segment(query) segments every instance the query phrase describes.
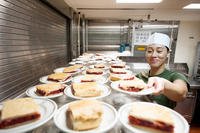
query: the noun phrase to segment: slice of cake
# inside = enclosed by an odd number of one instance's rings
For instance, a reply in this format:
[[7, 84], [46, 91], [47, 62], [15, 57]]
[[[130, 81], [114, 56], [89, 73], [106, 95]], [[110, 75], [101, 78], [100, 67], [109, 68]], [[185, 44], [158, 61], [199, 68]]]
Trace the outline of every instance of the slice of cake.
[[131, 125], [136, 126], [142, 129], [149, 130], [152, 132], [169, 133], [173, 133], [174, 131], [174, 125], [172, 117], [170, 111], [169, 111], [166, 109], [159, 106], [145, 106], [142, 104], [137, 103], [133, 103], [132, 109], [130, 110], [128, 118]]
[[65, 87], [63, 84], [57, 83], [48, 83], [50, 84], [45, 84], [37, 85], [36, 87], [36, 91], [39, 95], [43, 96], [47, 96], [60, 93], [64, 91]]
[[83, 65], [81, 64], [72, 65], [75, 66], [73, 67], [79, 69], [83, 68]]
[[134, 92], [138, 92], [146, 88], [147, 88], [146, 82], [145, 84], [144, 81], [140, 79], [136, 78], [133, 79], [135, 80], [124, 80], [120, 81], [119, 86], [120, 89], [127, 91]]
[[81, 82], [94, 82], [100, 77], [98, 77], [95, 75], [85, 75], [81, 78]]
[[110, 74], [110, 80], [112, 81], [125, 80], [132, 80], [136, 77], [134, 75], [126, 74]]
[[105, 68], [105, 65], [103, 64], [98, 64], [94, 65], [94, 68]]
[[95, 82], [86, 82], [82, 83], [72, 83], [72, 91], [73, 95], [81, 97], [91, 97], [100, 96], [101, 94], [101, 89], [100, 89], [98, 84]]
[[117, 64], [113, 64], [112, 63], [111, 68], [125, 68], [125, 63], [115, 63]]
[[94, 68], [92, 69], [88, 69], [86, 70], [86, 74], [94, 74], [98, 75], [103, 74], [103, 70], [98, 68]]
[[78, 64], [76, 65], [75, 65], [64, 68], [63, 72], [66, 73], [75, 73], [76, 72], [84, 66], [79, 64]]
[[39, 119], [41, 116], [39, 109], [39, 105], [31, 98], [20, 98], [16, 99], [10, 100], [4, 102], [3, 105], [1, 112], [0, 129], [6, 128], [14, 126], [18, 126], [16, 125], [23, 123], [28, 122]]
[[47, 81], [48, 80], [56, 82], [63, 82], [70, 78], [71, 76], [71, 74], [63, 73], [53, 73], [55, 74], [48, 75]]
[[76, 101], [69, 104], [66, 114], [67, 118], [67, 126], [72, 129], [74, 130], [78, 130], [79, 131], [92, 129], [96, 128], [100, 125], [102, 118], [103, 111], [103, 107], [102, 107], [101, 103], [95, 100], [78, 100], [80, 101]]
[[126, 74], [127, 73], [125, 69], [121, 68], [110, 68], [110, 72], [116, 74]]

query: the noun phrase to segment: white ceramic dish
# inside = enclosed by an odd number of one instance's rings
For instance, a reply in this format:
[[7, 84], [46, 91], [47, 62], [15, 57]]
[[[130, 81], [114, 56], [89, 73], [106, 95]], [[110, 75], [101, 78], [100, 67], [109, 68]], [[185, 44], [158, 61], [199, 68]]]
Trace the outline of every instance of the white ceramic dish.
[[[40, 108], [41, 118], [38, 120], [28, 123], [23, 124], [16, 127], [9, 128], [5, 129], [0, 129], [0, 133], [20, 133], [29, 131], [34, 129], [42, 125], [51, 119], [54, 115], [57, 109], [57, 104], [53, 101], [49, 99], [42, 99], [36, 98], [34, 99], [37, 104], [39, 104]], [[2, 107], [2, 103], [0, 106], [0, 110]]]
[[[66, 67], [60, 67], [62, 68], [58, 68], [53, 71], [56, 73], [63, 73], [63, 72]], [[84, 67], [83, 69], [79, 69], [78, 68], [76, 72], [70, 73], [70, 74], [74, 75], [80, 73], [82, 71], [80, 70], [84, 70]]]
[[115, 108], [108, 104], [103, 102], [101, 102], [103, 106], [103, 114], [101, 123], [99, 127], [97, 128], [85, 131], [77, 131], [69, 129], [66, 124], [66, 112], [68, 108], [68, 103], [64, 105], [60, 108], [58, 110], [54, 116], [54, 122], [57, 127], [61, 130], [68, 133], [102, 133], [107, 131], [114, 127], [115, 123], [116, 125], [117, 119], [117, 113], [115, 109]]
[[[46, 76], [44, 76], [39, 79], [40, 82], [43, 83], [59, 83], [57, 82], [46, 80], [48, 79], [48, 75]], [[68, 78], [66, 81], [62, 82], [58, 82], [63, 84], [69, 82], [72, 80], [72, 77]]]
[[[129, 70], [125, 70], [126, 74], [130, 74], [129, 75], [133, 74], [133, 72]], [[114, 74], [116, 73], [111, 73], [111, 72], [109, 73]]]
[[153, 88], [145, 89], [142, 90], [138, 92], [132, 92], [123, 90], [119, 88], [120, 81], [116, 81], [111, 83], [111, 88], [112, 88], [117, 91], [120, 92], [132, 95], [136, 96], [149, 95], [153, 93]]
[[[64, 93], [63, 92], [57, 93], [59, 94], [54, 94], [47, 96], [41, 96], [36, 93], [36, 86], [33, 86], [29, 88], [26, 90], [26, 95], [29, 96], [33, 98], [55, 98], [63, 95]], [[65, 85], [66, 87], [65, 88], [69, 87], [66, 85]]]
[[106, 85], [102, 84], [98, 84], [100, 89], [101, 89], [101, 95], [100, 96], [92, 97], [80, 97], [73, 95], [71, 88], [72, 87], [69, 87], [64, 90], [64, 94], [65, 94], [69, 97], [71, 98], [80, 100], [81, 99], [98, 99], [103, 98], [109, 95], [110, 95], [111, 91], [110, 87], [109, 87]]
[[[171, 112], [173, 121], [174, 121], [174, 133], [189, 133], [189, 126], [186, 120], [185, 119], [185, 118], [175, 111], [171, 109], [154, 103], [142, 102], [138, 102], [136, 103], [143, 104], [145, 106], [159, 106], [168, 110]], [[120, 108], [118, 111], [118, 117], [120, 121], [123, 125], [126, 128], [132, 132], [137, 133], [150, 133], [152, 132], [139, 128], [137, 128], [129, 124], [128, 120], [128, 116], [131, 109], [133, 105], [133, 103], [128, 103], [130, 104], [126, 104], [121, 107]]]
[[[100, 75], [97, 75], [95, 79], [94, 78], [95, 82], [97, 82], [101, 84], [103, 84], [107, 82], [109, 80], [105, 77]], [[72, 82], [79, 83], [80, 83], [82, 78], [84, 78], [85, 75], [80, 75], [75, 77], [74, 77], [72, 81]]]

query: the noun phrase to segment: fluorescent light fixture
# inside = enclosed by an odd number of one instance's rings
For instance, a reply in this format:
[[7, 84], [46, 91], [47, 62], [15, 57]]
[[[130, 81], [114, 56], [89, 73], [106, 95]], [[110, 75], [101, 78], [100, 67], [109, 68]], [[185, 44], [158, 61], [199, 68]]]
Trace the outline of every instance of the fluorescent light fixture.
[[92, 28], [97, 29], [117, 29], [124, 28], [128, 28], [128, 26], [122, 26], [124, 27], [116, 26], [91, 26], [87, 27], [90, 28], [94, 29]]
[[182, 8], [184, 9], [200, 9], [200, 3], [193, 3], [188, 5], [184, 7]]
[[143, 25], [143, 29], [165, 29], [174, 28], [178, 28], [178, 25]]
[[116, 0], [116, 3], [158, 3], [162, 2], [162, 0]]

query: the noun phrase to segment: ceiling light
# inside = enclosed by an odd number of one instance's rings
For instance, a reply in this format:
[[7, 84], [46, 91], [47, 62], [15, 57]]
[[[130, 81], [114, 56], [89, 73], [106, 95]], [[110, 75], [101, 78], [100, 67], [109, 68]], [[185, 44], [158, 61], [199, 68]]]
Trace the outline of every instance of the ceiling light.
[[193, 3], [188, 5], [184, 7], [182, 8], [184, 9], [200, 9], [200, 3]]
[[165, 29], [174, 28], [178, 28], [178, 25], [143, 25], [143, 29]]
[[116, 3], [159, 3], [163, 0], [116, 0]]

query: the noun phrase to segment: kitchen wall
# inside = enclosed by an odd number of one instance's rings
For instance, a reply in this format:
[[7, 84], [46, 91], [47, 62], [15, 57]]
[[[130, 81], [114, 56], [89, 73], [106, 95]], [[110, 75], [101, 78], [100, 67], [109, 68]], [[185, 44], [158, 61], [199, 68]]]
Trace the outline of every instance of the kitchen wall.
[[196, 48], [197, 42], [200, 41], [200, 21], [181, 21], [179, 27], [177, 42], [175, 54], [175, 58], [174, 62], [177, 63], [181, 63], [183, 62], [188, 64], [189, 70], [189, 74], [192, 74], [193, 72], [194, 64], [195, 60]]

